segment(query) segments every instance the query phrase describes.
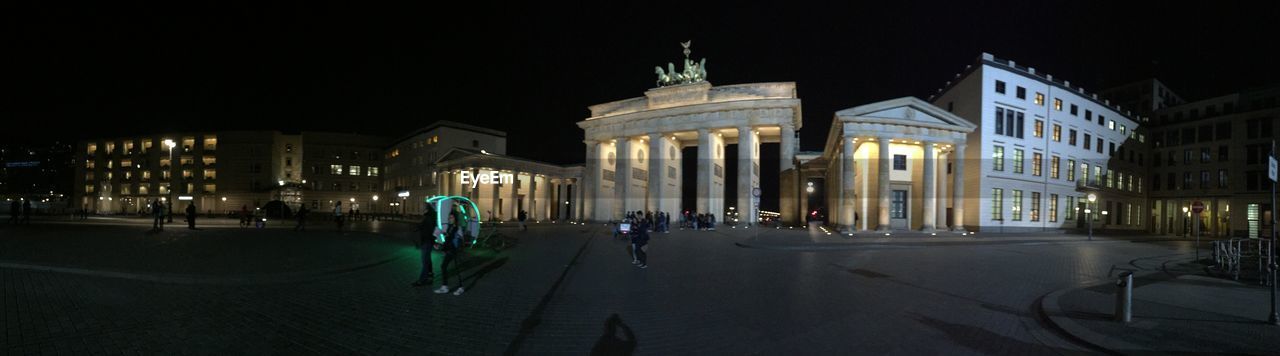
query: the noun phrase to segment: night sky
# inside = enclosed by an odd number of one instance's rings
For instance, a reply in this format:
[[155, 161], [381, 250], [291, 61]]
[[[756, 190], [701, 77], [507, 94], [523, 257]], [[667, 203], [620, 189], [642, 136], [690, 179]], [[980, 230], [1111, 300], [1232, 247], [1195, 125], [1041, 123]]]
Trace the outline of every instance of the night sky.
[[788, 1], [716, 6], [689, 6], [693, 2], [617, 4], [578, 6], [478, 1], [447, 12], [440, 2], [417, 2], [419, 7], [338, 4], [307, 1], [280, 5], [226, 5], [216, 2], [147, 5], [134, 2], [101, 2], [82, 4], [8, 2], [0, 7], [2, 33], [3, 141], [23, 143], [182, 130], [256, 129], [345, 131], [395, 136], [442, 118], [509, 131], [509, 152], [558, 164], [583, 161], [582, 132], [573, 124], [588, 116], [587, 105], [640, 96], [654, 84], [653, 66], [681, 60], [679, 41], [693, 40], [693, 58], [708, 58], [709, 81], [716, 85], [795, 80], [803, 103], [802, 150], [820, 150], [834, 111], [899, 96], [926, 97], [985, 50], [1094, 90], [1154, 75], [1191, 100], [1280, 81], [1276, 20], [1280, 18], [1280, 5], [1274, 2], [1213, 8], [1181, 8], [1169, 2], [1122, 6], [1099, 3], [1084, 9], [1072, 3], [911, 4], [897, 1], [869, 5], [801, 6]]

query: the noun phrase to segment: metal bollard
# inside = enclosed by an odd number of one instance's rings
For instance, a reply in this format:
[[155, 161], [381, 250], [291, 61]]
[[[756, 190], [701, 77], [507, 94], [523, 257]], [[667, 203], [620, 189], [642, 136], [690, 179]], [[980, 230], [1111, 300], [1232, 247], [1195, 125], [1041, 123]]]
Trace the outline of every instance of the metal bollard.
[[1116, 296], [1115, 311], [1115, 320], [1125, 323], [1131, 322], [1132, 316], [1132, 289], [1133, 279], [1132, 272], [1124, 272], [1119, 277], [1116, 283], [1118, 288]]

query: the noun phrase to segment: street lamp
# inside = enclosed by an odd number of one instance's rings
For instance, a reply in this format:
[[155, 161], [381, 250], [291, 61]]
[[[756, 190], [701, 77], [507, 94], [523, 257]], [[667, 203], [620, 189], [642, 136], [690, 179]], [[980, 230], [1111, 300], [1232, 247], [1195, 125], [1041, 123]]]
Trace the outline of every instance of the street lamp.
[[[163, 142], [164, 145], [168, 147], [170, 155], [170, 165], [169, 169], [170, 177], [172, 177], [173, 168], [173, 149], [177, 144], [171, 139], [165, 139]], [[166, 222], [172, 223], [172, 201], [165, 205], [168, 210], [165, 214], [168, 215], [168, 221]], [[168, 190], [168, 195], [172, 196], [174, 186], [171, 184]]]
[[373, 213], [377, 213], [376, 209], [378, 205], [377, 204], [377, 200], [378, 202], [379, 198], [377, 195], [373, 195], [372, 198], [373, 203], [374, 201], [373, 209]]
[[1183, 237], [1186, 237], [1187, 233], [1187, 223], [1185, 222], [1189, 221], [1190, 217], [1189, 208], [1183, 205], [1182, 210], [1182, 211], [1186, 217], [1186, 219], [1184, 219], [1184, 224], [1182, 233]]
[[1088, 203], [1085, 210], [1086, 215], [1086, 220], [1088, 224], [1088, 237], [1091, 242], [1093, 236], [1092, 223], [1092, 210], [1091, 208], [1096, 201], [1097, 197], [1096, 194], [1090, 193], [1087, 197]]

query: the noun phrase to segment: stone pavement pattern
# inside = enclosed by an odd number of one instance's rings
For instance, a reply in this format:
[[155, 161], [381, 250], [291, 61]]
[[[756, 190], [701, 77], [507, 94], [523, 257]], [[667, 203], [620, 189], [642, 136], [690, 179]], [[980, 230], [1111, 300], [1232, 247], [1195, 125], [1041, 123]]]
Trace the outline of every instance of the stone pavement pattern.
[[[603, 225], [532, 226], [527, 234], [504, 230], [523, 239], [518, 246], [497, 253], [479, 251], [466, 262], [467, 292], [462, 296], [432, 294], [429, 289], [408, 287], [418, 271], [416, 258], [401, 257], [380, 265], [329, 275], [312, 281], [249, 285], [184, 285], [0, 267], [3, 301], [1, 348], [6, 354], [74, 353], [211, 354], [242, 353], [405, 354], [587, 353], [601, 336], [606, 317], [615, 313], [636, 333], [636, 354], [817, 354], [850, 353], [935, 354], [1028, 354], [1092, 352], [1057, 335], [1037, 315], [1037, 299], [1053, 291], [1092, 284], [1139, 257], [1185, 254], [1190, 246], [1176, 243], [1134, 243], [1118, 241], [981, 244], [878, 244], [858, 249], [803, 252], [739, 247], [735, 243], [751, 238], [747, 231], [681, 232], [653, 236], [648, 270], [632, 267], [624, 241], [612, 240]], [[386, 236], [406, 256], [417, 255], [405, 238], [408, 224], [358, 227]], [[347, 249], [376, 241], [317, 237], [318, 251]], [[0, 240], [12, 239], [21, 228], [2, 228]], [[773, 232], [803, 238], [812, 231]]]

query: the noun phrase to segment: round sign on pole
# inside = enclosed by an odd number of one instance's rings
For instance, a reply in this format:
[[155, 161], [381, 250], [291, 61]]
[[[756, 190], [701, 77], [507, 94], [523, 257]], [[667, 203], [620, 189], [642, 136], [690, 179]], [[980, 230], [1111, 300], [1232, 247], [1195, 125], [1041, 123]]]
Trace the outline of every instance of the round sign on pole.
[[752, 195], [755, 197], [760, 197], [762, 192], [760, 188], [757, 187], [752, 189]]
[[1205, 208], [1204, 204], [1200, 201], [1196, 201], [1192, 203], [1192, 209], [1194, 213], [1199, 214], [1203, 212]]

